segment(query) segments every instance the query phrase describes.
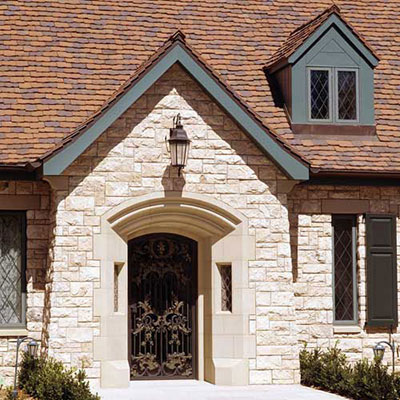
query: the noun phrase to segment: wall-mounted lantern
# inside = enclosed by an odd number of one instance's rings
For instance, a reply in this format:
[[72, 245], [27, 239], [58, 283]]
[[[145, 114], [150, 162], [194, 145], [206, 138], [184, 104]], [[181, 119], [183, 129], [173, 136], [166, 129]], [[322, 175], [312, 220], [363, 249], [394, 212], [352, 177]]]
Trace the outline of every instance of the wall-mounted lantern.
[[169, 149], [171, 156], [171, 166], [178, 168], [178, 176], [180, 176], [181, 169], [182, 169], [186, 166], [187, 162], [190, 145], [190, 140], [187, 134], [182, 125], [181, 120], [180, 113], [173, 119], [173, 128], [170, 129]]

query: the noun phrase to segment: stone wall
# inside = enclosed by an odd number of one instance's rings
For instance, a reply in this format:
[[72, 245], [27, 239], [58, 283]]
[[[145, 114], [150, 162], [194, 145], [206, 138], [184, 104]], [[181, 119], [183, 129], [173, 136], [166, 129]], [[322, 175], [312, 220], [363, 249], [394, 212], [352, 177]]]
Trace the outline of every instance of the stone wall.
[[[400, 188], [352, 187], [297, 185], [288, 196], [284, 188], [290, 182], [234, 123], [180, 67], [175, 66], [124, 114], [57, 179], [48, 178], [52, 185], [51, 206], [48, 185], [44, 182], [10, 182], [0, 185], [0, 202], [2, 195], [40, 196], [39, 208], [28, 211], [28, 330], [30, 335], [41, 338], [45, 349], [68, 365], [85, 368], [92, 382], [99, 382], [101, 365], [93, 355], [93, 338], [100, 335], [101, 319], [93, 314], [93, 292], [100, 287], [100, 260], [94, 256], [93, 237], [100, 233], [101, 216], [127, 200], [155, 192], [182, 192], [207, 195], [231, 207], [247, 217], [250, 234], [255, 237], [255, 258], [248, 261], [249, 286], [256, 290], [254, 310], [248, 321], [249, 331], [256, 338], [256, 357], [249, 360], [249, 380], [250, 384], [291, 383], [299, 381], [298, 349], [305, 342], [310, 347], [340, 345], [352, 360], [372, 356], [372, 347], [377, 341], [389, 337], [386, 331], [366, 331], [364, 327], [366, 315], [365, 280], [365, 223], [362, 215], [358, 216], [357, 262], [359, 307], [359, 325], [345, 330], [333, 326], [332, 281], [332, 240], [331, 213], [324, 209], [323, 201], [335, 199], [368, 201], [366, 211], [373, 212], [399, 213]], [[181, 178], [171, 166], [165, 139], [178, 111], [192, 142], [188, 164]], [[0, 336], [0, 366], [2, 375], [11, 378], [13, 371], [15, 340]], [[50, 261], [47, 271], [47, 284], [45, 288], [45, 269], [48, 256]]]
[[[48, 256], [49, 214], [49, 205], [50, 197], [48, 184], [44, 182], [9, 181], [0, 183], [0, 210], [24, 209], [24, 203], [27, 208], [26, 216], [27, 220], [27, 324], [28, 335], [40, 340], [42, 335], [42, 328], [47, 260]], [[4, 379], [5, 383], [10, 384], [14, 375], [16, 334], [23, 336], [27, 333], [22, 330], [0, 330], [0, 376]], [[18, 195], [18, 202], [14, 196]]]
[[[56, 220], [54, 246], [54, 284], [52, 296], [49, 351], [67, 364], [78, 366], [85, 363], [90, 379], [99, 380], [100, 364], [93, 359], [93, 338], [100, 333], [100, 320], [92, 315], [94, 289], [99, 287], [100, 264], [93, 254], [93, 236], [99, 232], [101, 215], [130, 198], [158, 191], [180, 191], [205, 194], [217, 199], [241, 212], [248, 218], [250, 234], [256, 236], [256, 259], [249, 261], [249, 274], [250, 286], [256, 288], [256, 312], [248, 322], [252, 333], [256, 335], [257, 347], [257, 359], [250, 360], [250, 383], [292, 383], [298, 381], [297, 341], [295, 334], [295, 319], [286, 194], [278, 192], [278, 185], [287, 179], [236, 125], [180, 67], [174, 66], [65, 171], [65, 187], [55, 188]], [[182, 177], [177, 177], [177, 171], [170, 168], [170, 158], [165, 141], [174, 118], [179, 112], [192, 143], [188, 164]]]
[[[389, 330], [365, 328], [366, 318], [366, 265], [365, 218], [360, 212], [357, 217], [357, 270], [358, 324], [351, 327], [339, 327], [333, 325], [333, 292], [332, 287], [333, 243], [332, 216], [323, 204], [327, 200], [344, 200], [343, 208], [348, 207], [349, 202], [360, 200], [366, 213], [388, 213], [399, 215], [400, 197], [400, 189], [395, 187], [335, 186], [321, 186], [301, 185], [296, 187], [290, 195], [289, 201], [291, 225], [292, 251], [296, 256], [293, 264], [295, 281], [294, 286], [296, 301], [296, 311], [299, 342], [311, 348], [316, 346], [325, 347], [337, 345], [345, 351], [350, 360], [354, 361], [362, 357], [373, 358], [372, 348], [380, 340], [388, 340]], [[398, 258], [400, 262], [400, 219], [397, 220]], [[395, 340], [400, 340], [398, 329], [393, 336]], [[391, 363], [390, 351], [387, 351], [385, 357]], [[400, 361], [397, 357], [396, 362], [400, 367]]]

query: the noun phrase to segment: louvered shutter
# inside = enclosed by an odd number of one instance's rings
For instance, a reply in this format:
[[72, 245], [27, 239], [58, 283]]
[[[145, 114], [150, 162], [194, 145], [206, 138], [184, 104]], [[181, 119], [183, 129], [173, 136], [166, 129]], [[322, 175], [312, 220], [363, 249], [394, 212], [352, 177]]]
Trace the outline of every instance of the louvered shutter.
[[368, 317], [367, 324], [370, 326], [377, 326], [384, 327], [397, 326], [398, 319], [397, 304], [397, 270], [396, 247], [396, 216], [392, 215], [366, 215], [366, 222], [367, 246], [367, 297]]

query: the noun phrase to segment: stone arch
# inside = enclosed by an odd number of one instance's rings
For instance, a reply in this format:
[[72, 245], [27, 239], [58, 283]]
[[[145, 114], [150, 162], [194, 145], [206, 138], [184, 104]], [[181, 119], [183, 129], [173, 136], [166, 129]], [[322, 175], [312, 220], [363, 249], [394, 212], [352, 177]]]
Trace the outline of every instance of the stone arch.
[[[247, 219], [239, 212], [228, 205], [206, 195], [175, 192], [158, 192], [131, 199], [115, 207], [104, 214], [101, 219], [101, 232], [95, 236], [94, 256], [100, 260], [101, 286], [95, 290], [94, 315], [100, 317], [101, 328], [99, 337], [95, 338], [94, 347], [95, 359], [101, 362], [101, 386], [106, 387], [123, 387], [129, 384], [127, 313], [127, 243], [130, 239], [150, 233], [173, 233], [186, 236], [197, 241], [199, 249], [198, 288], [198, 329], [199, 379], [221, 384], [248, 384], [248, 358], [255, 357], [255, 337], [248, 332], [249, 316], [255, 312], [254, 289], [248, 288], [248, 261], [255, 258], [255, 244], [254, 237], [249, 235]], [[220, 280], [218, 266], [221, 262], [232, 264], [233, 311], [229, 314], [219, 311], [221, 302]], [[234, 321], [239, 320], [243, 323], [240, 328]], [[224, 344], [229, 342], [229, 349]]]
[[170, 192], [166, 196], [161, 192], [129, 200], [109, 212], [105, 216], [112, 229], [125, 239], [140, 235], [144, 232], [153, 229], [165, 229], [182, 232], [184, 231], [192, 237], [199, 238], [212, 237], [216, 240], [225, 236], [236, 229], [238, 225], [245, 224], [247, 229], [247, 221], [244, 216], [225, 204], [207, 196], [196, 194], [188, 194], [182, 195], [177, 192]]

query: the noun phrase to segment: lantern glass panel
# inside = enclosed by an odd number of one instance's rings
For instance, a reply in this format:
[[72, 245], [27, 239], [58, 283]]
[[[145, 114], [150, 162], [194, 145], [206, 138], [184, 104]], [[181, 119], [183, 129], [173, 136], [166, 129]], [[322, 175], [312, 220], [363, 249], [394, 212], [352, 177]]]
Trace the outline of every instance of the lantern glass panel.
[[27, 346], [28, 350], [28, 354], [33, 357], [36, 357], [37, 353], [37, 350], [38, 346], [37, 342], [32, 340], [32, 341], [29, 342]]
[[382, 361], [382, 360], [384, 356], [385, 350], [384, 346], [380, 345], [376, 345], [373, 350], [374, 350], [374, 355], [375, 357], [379, 362]]
[[172, 141], [171, 143], [170, 141], [170, 147], [171, 161], [171, 165], [173, 166], [177, 166], [177, 143], [176, 141]]
[[187, 143], [182, 141], [181, 141], [177, 143], [177, 164], [175, 165], [183, 167], [186, 165], [187, 155], [186, 156]]

